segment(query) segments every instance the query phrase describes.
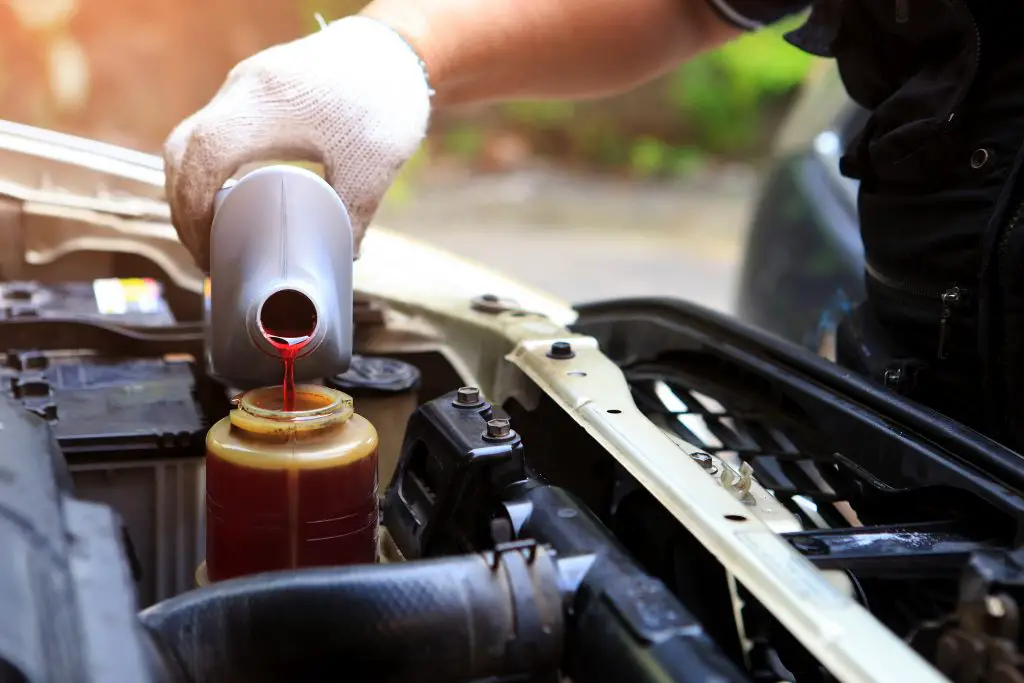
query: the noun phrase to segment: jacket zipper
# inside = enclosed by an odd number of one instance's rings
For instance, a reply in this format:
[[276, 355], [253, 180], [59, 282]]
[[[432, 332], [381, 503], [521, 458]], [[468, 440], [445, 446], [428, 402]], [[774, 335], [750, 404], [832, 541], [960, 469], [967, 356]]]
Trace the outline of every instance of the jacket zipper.
[[[870, 277], [887, 288], [913, 296], [936, 300], [940, 305], [936, 357], [941, 360], [948, 358], [950, 335], [955, 312], [962, 307], [970, 292], [956, 284], [945, 286], [928, 285], [911, 281], [892, 278], [873, 267], [870, 263], [865, 263], [866, 270]], [[982, 48], [981, 32], [976, 19], [966, 0], [962, 0], [959, 4], [963, 9], [975, 35], [975, 51], [970, 78], [965, 80], [967, 84], [959, 94], [947, 118], [946, 125], [951, 127], [956, 117], [956, 109], [966, 96], [969, 85], [973, 81], [981, 60]], [[1022, 202], [1012, 222], [1014, 226], [1024, 207]], [[1011, 227], [1003, 236], [1001, 244], [1008, 243]], [[907, 8], [903, 7], [904, 15]]]
[[939, 325], [939, 337], [936, 357], [941, 360], [948, 358], [948, 345], [950, 330], [950, 325], [954, 311], [961, 305], [963, 297], [962, 291], [959, 287], [954, 285], [943, 292], [941, 296], [941, 302], [942, 306]]
[[[939, 334], [936, 357], [942, 361], [948, 357], [948, 347], [952, 321], [955, 311], [962, 306], [967, 293], [960, 287], [954, 284], [944, 289], [939, 295], [941, 306], [939, 326]], [[975, 34], [975, 49], [971, 77], [966, 83], [972, 83], [981, 61], [982, 51], [982, 37], [978, 23], [967, 1], [962, 0], [961, 4]], [[961, 103], [966, 96], [966, 90], [970, 88], [969, 84], [957, 99]], [[955, 117], [955, 111], [951, 111], [947, 123], [952, 123]]]
[[[970, 78], [964, 81], [969, 84], [972, 83], [975, 75], [980, 64], [982, 42], [980, 29], [972, 11], [966, 0], [961, 0], [960, 4], [962, 7], [974, 31], [975, 37], [975, 51]], [[969, 85], [967, 85], [959, 94], [954, 105], [947, 118], [947, 125], [952, 124], [956, 116], [956, 109], [966, 96]]]
[[964, 289], [956, 284], [944, 286], [932, 285], [906, 280], [893, 278], [883, 273], [869, 263], [865, 263], [865, 267], [868, 274], [871, 278], [888, 288], [916, 297], [931, 299], [940, 304], [940, 314], [938, 322], [938, 337], [936, 349], [936, 356], [939, 360], [948, 358], [949, 346], [949, 340], [953, 319], [957, 310], [961, 308], [967, 295]]

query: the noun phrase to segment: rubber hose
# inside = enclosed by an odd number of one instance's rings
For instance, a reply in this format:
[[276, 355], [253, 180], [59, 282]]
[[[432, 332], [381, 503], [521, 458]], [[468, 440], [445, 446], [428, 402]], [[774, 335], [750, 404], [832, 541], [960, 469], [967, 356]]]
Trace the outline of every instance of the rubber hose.
[[316, 683], [322, 681], [412, 681], [436, 683], [557, 670], [562, 651], [562, 603], [556, 562], [541, 548], [532, 548], [413, 562], [276, 572], [226, 581], [167, 600], [143, 611], [139, 617], [162, 649], [193, 683]]

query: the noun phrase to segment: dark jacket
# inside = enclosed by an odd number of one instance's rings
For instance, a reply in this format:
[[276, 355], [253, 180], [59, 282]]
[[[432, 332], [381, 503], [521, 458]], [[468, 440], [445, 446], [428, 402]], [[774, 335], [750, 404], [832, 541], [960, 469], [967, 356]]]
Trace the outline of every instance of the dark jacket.
[[[1018, 180], [1024, 140], [1024, 43], [1019, 36], [1024, 3], [995, 3], [984, 0], [816, 0], [805, 23], [786, 37], [791, 43], [813, 54], [834, 58], [850, 97], [872, 113], [862, 133], [850, 145], [840, 165], [844, 174], [860, 180], [859, 209], [866, 261], [868, 301], [841, 328], [842, 361], [925, 404], [1018, 448], [1024, 445], [1024, 230], [1016, 230], [1024, 199]], [[727, 20], [749, 29], [800, 10], [807, 3], [779, 0], [708, 0]]]

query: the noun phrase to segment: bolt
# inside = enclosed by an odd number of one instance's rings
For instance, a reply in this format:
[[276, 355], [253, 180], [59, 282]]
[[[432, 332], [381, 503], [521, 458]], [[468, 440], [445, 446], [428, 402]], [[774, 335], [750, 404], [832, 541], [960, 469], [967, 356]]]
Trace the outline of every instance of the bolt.
[[702, 452], [697, 452], [690, 454], [691, 459], [700, 465], [704, 469], [709, 470], [713, 468], [713, 460], [710, 454]]
[[558, 341], [551, 344], [551, 346], [547, 355], [551, 358], [556, 359], [568, 359], [573, 358], [575, 354], [569, 342], [562, 341]]
[[486, 437], [493, 439], [508, 439], [512, 434], [510, 420], [503, 418], [497, 418], [488, 421], [486, 424], [487, 428]]
[[470, 407], [479, 405], [481, 402], [480, 390], [475, 387], [462, 387], [457, 390], [455, 404], [459, 406]]
[[475, 298], [471, 302], [471, 307], [475, 310], [486, 313], [495, 314], [518, 308], [517, 302], [511, 299], [505, 299], [493, 294], [485, 294]]

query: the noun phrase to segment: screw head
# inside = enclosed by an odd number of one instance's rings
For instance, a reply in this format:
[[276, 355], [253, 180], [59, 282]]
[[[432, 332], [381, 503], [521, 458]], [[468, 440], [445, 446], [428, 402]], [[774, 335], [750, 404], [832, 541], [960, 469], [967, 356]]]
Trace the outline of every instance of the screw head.
[[511, 437], [512, 433], [509, 419], [503, 418], [495, 418], [486, 423], [487, 428], [486, 437], [493, 439], [505, 439]]
[[481, 402], [481, 395], [480, 390], [476, 387], [462, 387], [457, 390], [455, 402], [456, 405], [469, 407], [479, 405]]
[[691, 459], [700, 465], [703, 469], [710, 470], [713, 466], [713, 460], [710, 454], [703, 452], [695, 452], [690, 455]]
[[518, 307], [517, 302], [511, 299], [504, 299], [494, 294], [484, 294], [471, 300], [471, 307], [475, 310], [486, 313], [492, 314], [496, 314], [515, 309]]
[[551, 358], [556, 359], [568, 359], [573, 358], [575, 354], [570, 343], [565, 341], [557, 341], [552, 343], [547, 355]]

